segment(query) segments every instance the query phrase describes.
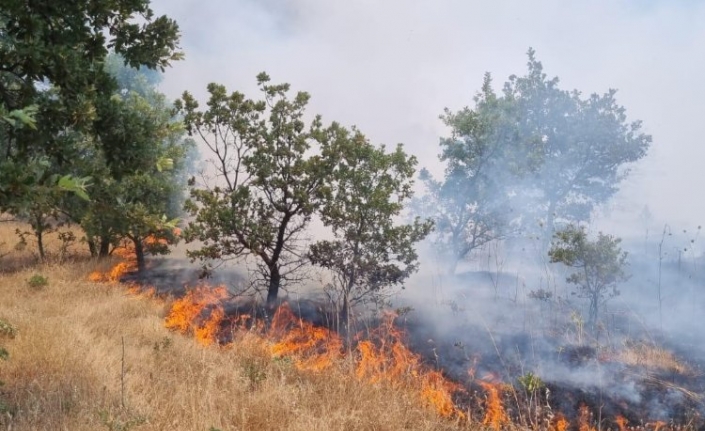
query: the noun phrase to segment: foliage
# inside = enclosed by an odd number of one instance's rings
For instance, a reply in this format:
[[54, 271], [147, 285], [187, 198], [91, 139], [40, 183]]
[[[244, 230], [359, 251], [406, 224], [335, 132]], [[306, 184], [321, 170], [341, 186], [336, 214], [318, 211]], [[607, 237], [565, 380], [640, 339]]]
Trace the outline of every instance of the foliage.
[[608, 200], [618, 189], [621, 182], [629, 173], [628, 165], [644, 157], [652, 138], [643, 133], [640, 121], [628, 122], [624, 108], [617, 103], [615, 90], [583, 97], [578, 90], [568, 91], [560, 89], [558, 78], [548, 79], [531, 48], [528, 52], [528, 71], [524, 76], [511, 75], [499, 95], [492, 90], [491, 77], [487, 74], [473, 106], [453, 113], [447, 110], [442, 118], [451, 131], [451, 136], [441, 140], [441, 158], [447, 165], [444, 180], [436, 181], [425, 171], [422, 176], [429, 193], [422, 202], [422, 208], [436, 220], [437, 230], [436, 243], [449, 258], [452, 273], [458, 260], [465, 259], [470, 252], [495, 239], [518, 233], [543, 236], [542, 249], [546, 251], [556, 223], [588, 221], [596, 206]]
[[526, 201], [524, 208], [530, 210], [528, 221], [542, 223], [545, 227], [546, 244], [553, 233], [555, 220], [577, 222], [589, 220], [594, 207], [608, 200], [618, 189], [620, 183], [629, 173], [628, 164], [644, 157], [651, 143], [651, 136], [642, 133], [640, 121], [627, 122], [625, 109], [616, 102], [616, 90], [612, 89], [601, 95], [592, 94], [584, 99], [578, 90], [568, 91], [559, 89], [559, 78], [548, 79], [541, 63], [535, 57], [535, 51], [531, 48], [528, 52], [527, 74], [523, 76], [511, 75], [503, 90], [503, 98], [513, 105], [516, 112], [516, 125], [517, 137], [530, 156], [522, 176], [524, 180], [516, 195]]
[[599, 307], [611, 298], [620, 295], [617, 285], [629, 278], [625, 271], [627, 253], [622, 251], [619, 246], [621, 239], [599, 232], [596, 240], [590, 241], [584, 228], [571, 225], [556, 233], [554, 241], [549, 252], [550, 261], [554, 263], [559, 262], [577, 270], [568, 276], [567, 282], [577, 286], [577, 296], [590, 300], [589, 317], [589, 323], [594, 324], [598, 316]]
[[[17, 328], [8, 322], [3, 319], [0, 319], [0, 338], [8, 338], [13, 339], [17, 334]], [[9, 357], [9, 352], [2, 346], [0, 346], [0, 360], [7, 360]], [[2, 381], [0, 379], [0, 385], [2, 385]], [[2, 405], [0, 403], [0, 408]]]
[[[109, 140], [100, 139], [103, 129], [95, 122], [110, 116], [111, 98], [116, 90], [115, 81], [103, 66], [110, 50], [123, 55], [124, 61], [132, 67], [164, 68], [182, 57], [177, 45], [179, 36], [177, 23], [164, 16], [155, 17], [147, 0], [111, 0], [98, 2], [83, 0], [69, 2], [8, 0], [0, 8], [0, 144], [0, 210], [18, 214], [32, 212], [34, 220], [46, 216], [65, 198], [55, 191], [69, 191], [86, 200], [91, 175], [80, 175], [83, 160], [95, 157], [97, 150], [103, 151], [109, 164], [124, 148], [114, 148]], [[38, 195], [42, 196], [39, 204], [34, 198]]]
[[5, 320], [4, 319], [0, 319], [0, 336], [3, 337], [9, 338], [13, 338], [17, 335], [18, 331], [16, 327]]
[[[115, 74], [120, 91], [113, 95], [109, 101], [110, 109], [105, 108], [110, 114], [97, 122], [102, 128], [101, 136], [95, 136], [83, 142], [84, 156], [74, 166], [95, 177], [90, 202], [79, 202], [75, 199], [69, 199], [64, 204], [71, 219], [81, 224], [85, 232], [93, 254], [104, 256], [125, 237], [133, 242], [139, 270], [144, 266], [145, 253], [163, 254], [168, 252], [168, 245], [179, 240], [173, 233], [178, 220], [186, 178], [185, 160], [194, 143], [184, 138], [185, 132], [182, 124], [173, 118], [172, 107], [163, 95], [152, 86], [156, 79], [139, 71], [130, 70], [110, 55], [111, 73]], [[98, 139], [114, 148], [122, 148], [118, 155], [114, 155], [112, 162], [108, 162], [107, 155], [96, 143]]]
[[37, 289], [44, 287], [48, 285], [48, 278], [39, 274], [34, 274], [34, 275], [30, 277], [27, 281], [28, 286], [32, 288]]
[[413, 245], [424, 238], [431, 230], [432, 222], [417, 219], [411, 224], [396, 224], [395, 220], [404, 208], [404, 204], [412, 195], [412, 178], [415, 172], [416, 158], [407, 156], [401, 144], [391, 153], [386, 152], [384, 146], [377, 148], [369, 143], [365, 136], [355, 128], [351, 133], [336, 126], [331, 144], [327, 149], [339, 158], [328, 180], [331, 188], [321, 209], [321, 217], [324, 225], [332, 228], [334, 239], [319, 241], [312, 245], [309, 252], [309, 258], [313, 264], [331, 270], [335, 276], [334, 286], [341, 293], [342, 317], [346, 323], [350, 306], [371, 296], [379, 295], [392, 286], [402, 285], [405, 279], [418, 268], [418, 257]]
[[318, 116], [307, 126], [303, 118], [309, 95], [300, 91], [291, 100], [287, 95], [289, 84], [270, 85], [268, 76], [263, 73], [258, 76], [258, 83], [265, 100], [252, 100], [237, 92], [228, 95], [224, 86], [210, 83], [208, 89], [210, 96], [206, 110], [200, 112], [197, 101], [187, 92], [176, 104], [183, 116], [189, 134], [196, 136], [209, 147], [214, 176], [204, 176], [204, 183], [196, 187], [195, 179], [192, 180], [191, 198], [185, 206], [194, 219], [183, 232], [187, 242], [201, 240], [201, 248], [189, 251], [190, 258], [203, 260], [206, 272], [213, 268], [208, 260], [223, 261], [251, 256], [256, 259], [258, 269], [267, 287], [267, 303], [272, 304], [276, 299], [281, 285], [298, 280], [298, 270], [303, 265], [301, 241], [312, 215], [319, 205], [332, 164], [320, 154], [331, 154], [325, 151], [327, 134], [335, 133], [335, 127], [323, 128]]
[[476, 95], [474, 110], [467, 107], [455, 113], [447, 109], [441, 118], [451, 130], [450, 137], [441, 139], [442, 152], [439, 159], [447, 164], [443, 181], [435, 180], [427, 170], [422, 170], [421, 177], [429, 193], [416, 203], [421, 213], [433, 217], [436, 227], [434, 241], [438, 249], [448, 261], [450, 274], [454, 273], [459, 262], [467, 258], [469, 254], [492, 241], [503, 237], [507, 232], [510, 220], [508, 206], [507, 179], [511, 173], [516, 172], [519, 160], [514, 160], [520, 153], [516, 147], [517, 142], [511, 121], [511, 111], [506, 101], [497, 97], [491, 87], [491, 79], [488, 73], [484, 80], [481, 92]]
[[539, 390], [546, 386], [541, 378], [532, 372], [529, 372], [519, 377], [518, 376], [518, 381], [521, 386], [529, 393], [534, 393]]

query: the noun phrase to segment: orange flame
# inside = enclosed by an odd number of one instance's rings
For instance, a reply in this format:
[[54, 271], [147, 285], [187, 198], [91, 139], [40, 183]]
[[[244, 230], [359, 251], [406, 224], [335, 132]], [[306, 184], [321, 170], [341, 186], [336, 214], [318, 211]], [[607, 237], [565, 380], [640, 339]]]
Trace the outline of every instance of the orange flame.
[[430, 371], [424, 377], [422, 384], [422, 398], [436, 410], [442, 417], [450, 417], [454, 415], [464, 418], [465, 414], [458, 410], [452, 398], [453, 393], [462, 389], [459, 384], [452, 382], [447, 379], [438, 371]]
[[395, 314], [389, 314], [384, 318], [380, 327], [372, 331], [369, 339], [358, 342], [357, 347], [359, 357], [356, 369], [356, 376], [360, 379], [364, 379], [372, 383], [383, 381], [395, 385], [406, 384], [417, 385], [420, 396], [424, 403], [434, 408], [440, 416], [465, 418], [465, 414], [457, 408], [453, 402], [452, 394], [462, 389], [459, 384], [449, 381], [439, 371], [430, 370], [422, 364], [421, 357], [410, 350], [403, 342], [403, 333], [393, 325]]
[[[165, 326], [170, 329], [175, 329], [184, 334], [191, 332], [202, 345], [209, 345], [216, 341], [221, 323], [224, 318], [224, 311], [221, 302], [228, 296], [226, 288], [222, 286], [211, 288], [204, 285], [190, 291], [182, 298], [174, 302], [165, 320]], [[211, 310], [208, 317], [204, 322], [203, 315], [206, 310]]]
[[619, 431], [626, 431], [628, 423], [628, 421], [623, 416], [619, 415], [615, 418], [615, 423], [616, 423], [619, 429]]
[[272, 346], [271, 351], [275, 357], [292, 355], [297, 356], [296, 364], [298, 368], [317, 371], [330, 367], [342, 356], [343, 343], [339, 336], [326, 328], [318, 327], [295, 317], [288, 304], [283, 304], [276, 311], [272, 324], [271, 335], [280, 337], [279, 341]]
[[565, 418], [565, 417], [559, 414], [556, 418], [555, 422], [552, 428], [553, 431], [566, 431], [568, 428], [570, 424]]
[[94, 271], [89, 274], [88, 279], [89, 281], [94, 282], [102, 282], [106, 281], [105, 277], [103, 273], [99, 271]]
[[595, 431], [595, 428], [590, 425], [590, 420], [592, 415], [587, 406], [583, 404], [579, 407], [578, 426], [579, 431]]
[[509, 418], [502, 403], [501, 394], [501, 388], [500, 384], [483, 381], [478, 382], [487, 393], [487, 399], [485, 409], [485, 416], [482, 423], [496, 430], [500, 430], [502, 426], [509, 424]]

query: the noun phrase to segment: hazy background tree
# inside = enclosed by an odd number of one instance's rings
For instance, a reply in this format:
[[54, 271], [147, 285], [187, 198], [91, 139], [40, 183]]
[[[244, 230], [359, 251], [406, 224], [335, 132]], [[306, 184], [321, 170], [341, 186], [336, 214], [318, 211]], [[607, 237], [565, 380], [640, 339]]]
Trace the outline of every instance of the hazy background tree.
[[541, 63], [536, 59], [534, 49], [528, 51], [528, 70], [525, 76], [511, 76], [504, 87], [503, 98], [514, 106], [517, 132], [523, 148], [529, 148], [529, 165], [521, 171], [526, 174], [518, 182], [517, 195], [521, 198], [518, 202], [525, 214], [529, 214], [524, 225], [529, 230], [538, 225], [542, 225], [543, 249], [547, 248], [558, 220], [564, 223], [588, 221], [595, 207], [611, 198], [618, 190], [621, 182], [629, 173], [629, 164], [645, 156], [652, 139], [641, 131], [641, 121], [628, 122], [625, 109], [616, 102], [616, 90], [611, 89], [602, 95], [593, 94], [585, 99], [578, 90], [568, 91], [560, 89], [558, 77], [548, 79]]
[[493, 240], [516, 238], [518, 234], [524, 237], [540, 237], [541, 256], [545, 255], [557, 223], [588, 222], [594, 209], [614, 195], [629, 172], [629, 164], [644, 157], [652, 138], [642, 132], [640, 121], [628, 122], [624, 108], [617, 104], [614, 90], [584, 98], [578, 90], [568, 91], [558, 88], [559, 78], [548, 79], [532, 48], [528, 53], [528, 72], [523, 76], [511, 75], [501, 93], [497, 95], [492, 88], [490, 75], [486, 74], [481, 90], [474, 99], [474, 105], [455, 112], [447, 110], [441, 118], [450, 129], [450, 136], [441, 140], [441, 160], [447, 164], [443, 180], [436, 180], [425, 170], [421, 176], [429, 192], [417, 203], [423, 214], [431, 215], [436, 223], [435, 244], [449, 263], [449, 272], [454, 273], [458, 264]]
[[321, 140], [327, 135], [318, 116], [307, 125], [304, 116], [309, 97], [306, 92], [298, 92], [291, 100], [288, 96], [289, 84], [270, 85], [268, 76], [263, 73], [257, 77], [264, 99], [259, 101], [252, 100], [237, 92], [228, 95], [224, 86], [213, 84], [208, 85], [209, 98], [207, 110], [199, 111], [197, 101], [187, 92], [177, 104], [183, 115], [189, 133], [202, 141], [210, 150], [212, 175], [204, 175], [203, 183], [191, 189], [191, 198], [187, 203], [187, 209], [194, 218], [183, 232], [187, 241], [201, 241], [202, 247], [188, 251], [190, 257], [204, 261], [206, 271], [211, 269], [211, 260], [221, 261], [253, 256], [267, 289], [267, 303], [271, 305], [276, 301], [281, 285], [298, 280], [300, 268], [306, 263], [303, 239], [312, 216], [317, 209], [332, 166], [331, 161], [323, 159], [327, 142]]
[[446, 163], [444, 179], [435, 180], [427, 170], [422, 170], [421, 177], [427, 187], [427, 194], [416, 202], [416, 209], [434, 219], [436, 228], [433, 236], [436, 247], [448, 264], [448, 273], [454, 274], [459, 263], [469, 257], [471, 253], [492, 241], [504, 237], [509, 231], [509, 226], [512, 220], [509, 205], [509, 183], [522, 160], [517, 160], [520, 154], [511, 107], [494, 93], [491, 87], [491, 77], [486, 74], [481, 91], [474, 98], [475, 105], [473, 109], [467, 107], [454, 113], [447, 109], [441, 118], [451, 130], [450, 136], [440, 140], [441, 149], [440, 160]]
[[621, 294], [617, 288], [618, 284], [625, 281], [629, 278], [625, 271], [627, 264], [627, 252], [623, 252], [619, 246], [621, 239], [600, 232], [595, 240], [589, 240], [584, 227], [570, 226], [555, 233], [554, 240], [548, 254], [552, 263], [559, 262], [577, 270], [568, 276], [567, 282], [576, 285], [576, 296], [589, 299], [589, 322], [592, 326], [596, 323], [601, 306], [610, 299]]
[[412, 224], [399, 224], [396, 219], [401, 215], [405, 204], [411, 197], [416, 158], [405, 153], [401, 144], [393, 152], [387, 153], [384, 146], [374, 147], [361, 132], [355, 129], [350, 132], [334, 125], [334, 136], [326, 150], [331, 152], [337, 160], [334, 170], [326, 181], [332, 187], [321, 208], [321, 218], [325, 226], [332, 228], [333, 239], [319, 241], [310, 246], [309, 257], [312, 263], [331, 271], [333, 275], [332, 287], [340, 296], [338, 302], [343, 327], [347, 327], [352, 306], [365, 300], [378, 300], [394, 286], [403, 286], [403, 282], [418, 269], [418, 257], [414, 247], [415, 243], [423, 239], [431, 230], [432, 222], [416, 219]]

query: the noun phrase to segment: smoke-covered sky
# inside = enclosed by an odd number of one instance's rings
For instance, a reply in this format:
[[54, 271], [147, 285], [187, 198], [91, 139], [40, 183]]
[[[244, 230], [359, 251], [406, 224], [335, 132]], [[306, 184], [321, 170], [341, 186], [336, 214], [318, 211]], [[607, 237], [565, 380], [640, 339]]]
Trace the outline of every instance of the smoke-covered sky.
[[703, 137], [705, 94], [705, 25], [705, 1], [612, 0], [569, 2], [557, 0], [526, 1], [412, 0], [358, 1], [268, 0], [153, 0], [154, 11], [167, 14], [179, 22], [186, 59], [167, 71], [162, 88], [172, 98], [187, 90], [202, 97], [209, 82], [217, 82], [255, 97], [255, 75], [266, 70], [275, 82], [287, 82], [312, 94], [310, 111], [346, 125], [356, 125], [376, 143], [405, 143], [409, 152], [418, 156], [421, 165], [437, 169], [438, 139], [445, 131], [438, 117], [445, 106], [455, 110], [472, 103], [472, 96], [480, 87], [484, 71], [492, 72], [498, 90], [510, 74], [524, 74], [527, 48], [533, 47], [549, 76], [559, 76], [565, 89], [577, 88], [587, 94], [618, 88], [618, 101], [625, 106], [630, 120], [641, 119], [654, 140], [649, 156], [638, 165], [613, 205], [613, 215], [637, 215], [646, 204], [658, 220], [692, 228], [705, 220], [705, 201], [698, 190], [704, 178], [705, 144]]

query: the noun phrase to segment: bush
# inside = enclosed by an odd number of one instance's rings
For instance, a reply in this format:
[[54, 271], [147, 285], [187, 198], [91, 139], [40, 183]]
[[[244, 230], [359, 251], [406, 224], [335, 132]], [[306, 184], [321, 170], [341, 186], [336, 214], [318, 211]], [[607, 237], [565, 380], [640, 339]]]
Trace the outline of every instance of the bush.
[[28, 286], [34, 289], [39, 289], [48, 285], [48, 278], [39, 274], [36, 274], [27, 280]]

